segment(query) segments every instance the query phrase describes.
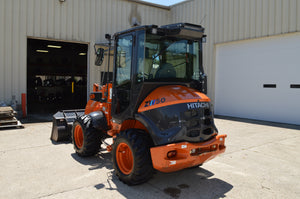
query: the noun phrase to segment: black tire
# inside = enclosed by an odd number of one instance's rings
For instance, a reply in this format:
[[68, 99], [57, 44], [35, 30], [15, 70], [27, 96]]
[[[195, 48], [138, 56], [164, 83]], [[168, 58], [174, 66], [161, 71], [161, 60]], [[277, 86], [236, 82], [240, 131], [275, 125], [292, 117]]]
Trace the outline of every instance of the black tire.
[[198, 168], [202, 166], [204, 164], [198, 164], [200, 165], [196, 165], [188, 168], [191, 169]]
[[[150, 151], [150, 147], [152, 146], [152, 142], [148, 134], [142, 130], [134, 129], [128, 129], [128, 130], [120, 132], [114, 140], [113, 149], [112, 151], [113, 165], [115, 172], [119, 179], [126, 184], [131, 185], [135, 185], [143, 183], [147, 181], [152, 177], [153, 173], [153, 169]], [[129, 171], [124, 172], [124, 164], [120, 163], [120, 156], [123, 158], [125, 151], [120, 151], [122, 146], [127, 146], [128, 151], [131, 151], [132, 155], [131, 159], [132, 165], [128, 170]], [[126, 162], [125, 165], [126, 168]]]
[[76, 152], [79, 156], [91, 156], [96, 154], [99, 152], [101, 145], [101, 136], [102, 132], [92, 127], [92, 120], [90, 116], [88, 115], [82, 115], [75, 120], [73, 124], [72, 131], [72, 142], [74, 146], [74, 148]]

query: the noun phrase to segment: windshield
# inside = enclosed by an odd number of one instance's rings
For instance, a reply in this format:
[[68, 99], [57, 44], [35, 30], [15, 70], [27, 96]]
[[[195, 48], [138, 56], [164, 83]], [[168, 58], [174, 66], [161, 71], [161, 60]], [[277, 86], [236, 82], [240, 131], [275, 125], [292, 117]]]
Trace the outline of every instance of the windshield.
[[162, 36], [150, 34], [142, 32], [142, 33], [138, 35], [138, 68], [137, 81], [139, 82], [146, 81], [175, 81], [188, 82], [194, 80], [198, 80], [201, 74], [199, 60], [199, 41], [192, 41], [184, 39], [177, 38], [173, 38]]

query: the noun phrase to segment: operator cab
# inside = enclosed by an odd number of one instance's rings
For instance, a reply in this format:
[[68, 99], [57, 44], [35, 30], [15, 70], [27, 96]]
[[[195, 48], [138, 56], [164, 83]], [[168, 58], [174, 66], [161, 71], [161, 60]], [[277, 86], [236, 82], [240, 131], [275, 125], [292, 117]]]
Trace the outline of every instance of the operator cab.
[[115, 123], [121, 123], [126, 119], [134, 118], [134, 114], [136, 113], [139, 106], [148, 94], [160, 86], [165, 85], [182, 85], [194, 88], [203, 93], [206, 93], [206, 77], [203, 70], [202, 63], [202, 40], [205, 36], [203, 27], [185, 23], [181, 23], [158, 27], [154, 25], [148, 26], [141, 26], [114, 34], [115, 42], [115, 47], [114, 51], [116, 54], [114, 62], [114, 68], [112, 110], [112, 117]]

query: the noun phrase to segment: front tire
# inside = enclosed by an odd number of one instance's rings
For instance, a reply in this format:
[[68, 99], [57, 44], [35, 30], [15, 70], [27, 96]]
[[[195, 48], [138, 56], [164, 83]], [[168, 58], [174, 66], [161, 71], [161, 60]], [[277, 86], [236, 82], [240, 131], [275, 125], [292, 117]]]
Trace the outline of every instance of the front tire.
[[140, 184], [147, 181], [152, 177], [153, 173], [153, 169], [150, 152], [150, 148], [152, 144], [151, 140], [148, 134], [141, 130], [133, 129], [128, 129], [130, 130], [123, 131], [119, 133], [114, 141], [112, 153], [113, 159], [113, 166], [116, 174], [120, 180], [126, 184], [131, 185], [135, 185]]
[[74, 148], [76, 152], [79, 156], [91, 156], [96, 154], [99, 152], [101, 145], [101, 132], [92, 127], [92, 120], [90, 116], [88, 115], [84, 115], [79, 117], [74, 121], [72, 131], [72, 142], [74, 146]]

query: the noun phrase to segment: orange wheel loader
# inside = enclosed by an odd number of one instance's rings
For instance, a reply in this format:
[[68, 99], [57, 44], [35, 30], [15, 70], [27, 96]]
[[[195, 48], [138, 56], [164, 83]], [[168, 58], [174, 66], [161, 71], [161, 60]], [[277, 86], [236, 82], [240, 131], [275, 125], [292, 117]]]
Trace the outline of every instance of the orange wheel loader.
[[[203, 26], [185, 23], [178, 23], [162, 26], [150, 25], [136, 27], [114, 34], [112, 38], [106, 34], [110, 47], [113, 40], [114, 57], [113, 78], [105, 83], [93, 85], [93, 89], [83, 114], [82, 110], [59, 112], [53, 126], [52, 137], [62, 137], [70, 135], [76, 152], [79, 156], [91, 156], [98, 153], [103, 139], [113, 137], [113, 144], [106, 147], [111, 152], [114, 171], [120, 180], [129, 185], [140, 184], [147, 181], [152, 177], [154, 170], [165, 172], [173, 172], [186, 168], [198, 166], [224, 152], [226, 135], [219, 135], [214, 123], [213, 112], [210, 100], [206, 95], [206, 77], [202, 64], [202, 42], [205, 37]], [[97, 58], [96, 65], [102, 64], [105, 49], [99, 47], [96, 51]]]

